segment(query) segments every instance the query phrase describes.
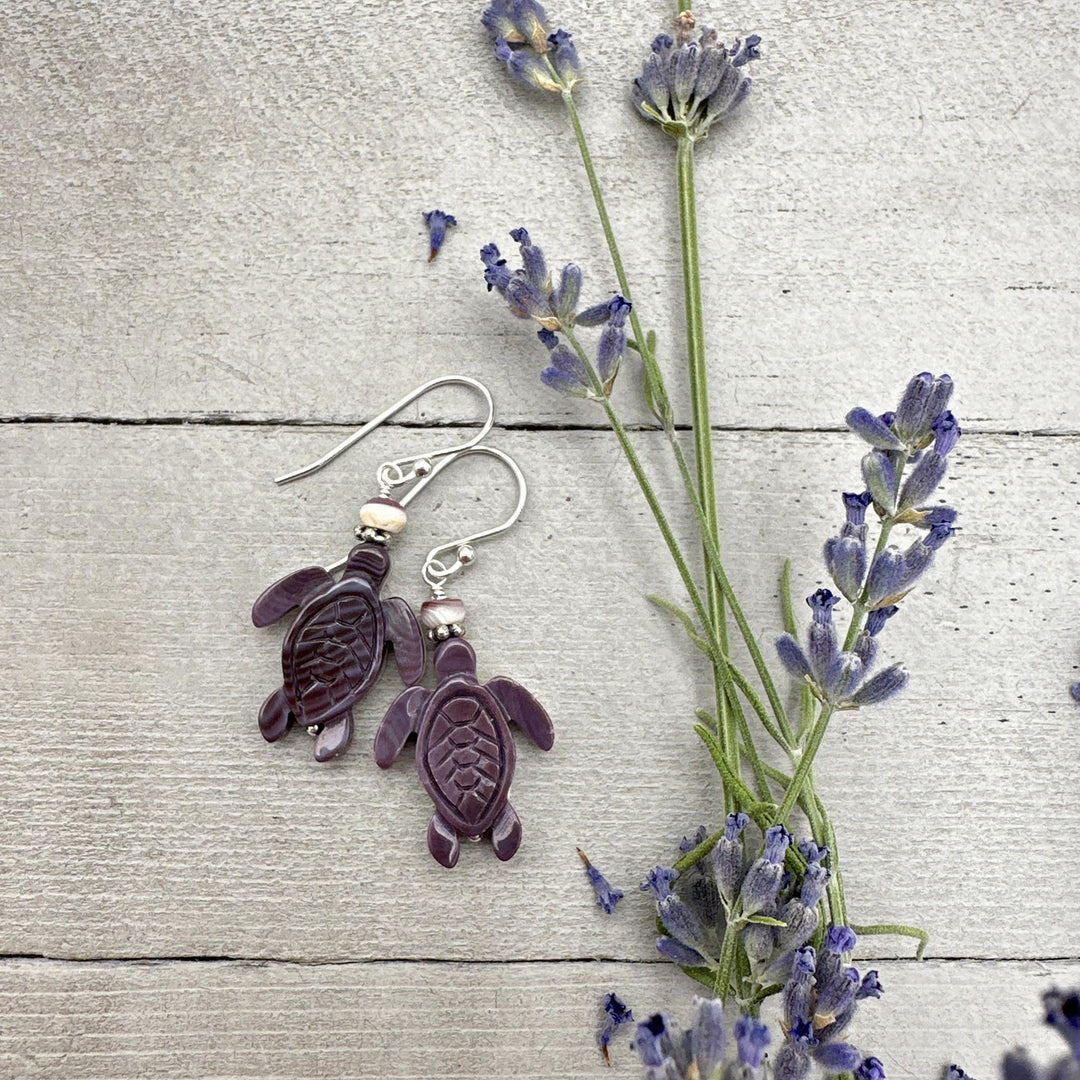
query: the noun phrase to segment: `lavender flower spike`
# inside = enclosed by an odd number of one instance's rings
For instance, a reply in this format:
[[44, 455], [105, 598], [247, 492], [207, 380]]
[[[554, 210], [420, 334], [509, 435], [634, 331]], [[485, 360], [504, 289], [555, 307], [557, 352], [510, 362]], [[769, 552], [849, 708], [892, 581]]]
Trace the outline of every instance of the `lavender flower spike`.
[[451, 215], [445, 213], [440, 209], [424, 212], [423, 216], [429, 230], [430, 244], [429, 261], [433, 260], [438, 253], [445, 239], [447, 227], [457, 225], [457, 220]]
[[596, 893], [598, 907], [608, 914], [612, 914], [617, 904], [625, 895], [622, 891], [612, 887], [600, 872], [595, 868], [582, 850], [577, 847], [577, 852], [584, 864], [588, 878]]
[[674, 138], [703, 139], [715, 121], [733, 112], [747, 96], [752, 81], [738, 70], [751, 60], [759, 58], [758, 48], [761, 38], [752, 34], [729, 49], [719, 43], [716, 32], [706, 28], [695, 38], [695, 16], [684, 10], [676, 19], [676, 40], [663, 33], [655, 39], [640, 76], [634, 81], [631, 92], [634, 105], [642, 116], [657, 123]]
[[755, 914], [774, 902], [782, 882], [784, 855], [793, 838], [782, 825], [775, 825], [766, 830], [763, 854], [750, 867], [743, 882], [740, 892], [743, 914], [747, 916]]

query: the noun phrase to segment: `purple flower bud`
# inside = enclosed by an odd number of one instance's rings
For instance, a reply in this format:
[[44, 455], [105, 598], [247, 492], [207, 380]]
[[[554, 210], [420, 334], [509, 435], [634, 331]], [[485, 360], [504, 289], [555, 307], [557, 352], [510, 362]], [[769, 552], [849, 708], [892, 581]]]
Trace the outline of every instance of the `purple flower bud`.
[[1080, 992], [1063, 993], [1055, 988], [1043, 994], [1042, 999], [1045, 1011], [1045, 1022], [1052, 1027], [1066, 1040], [1075, 1059], [1080, 1063]]
[[763, 1023], [747, 1015], [743, 1015], [735, 1022], [734, 1035], [736, 1040], [738, 1056], [741, 1063], [755, 1069], [761, 1066], [765, 1051], [771, 1040], [769, 1031]]
[[509, 3], [503, 0], [501, 2], [495, 3], [485, 10], [481, 18], [482, 23], [492, 37], [510, 40], [520, 40], [520, 35], [513, 20]]
[[947, 472], [947, 458], [932, 449], [923, 455], [906, 480], [900, 493], [899, 510], [906, 510], [929, 498], [941, 483]]
[[750, 867], [740, 889], [740, 898], [744, 915], [752, 915], [774, 903], [782, 882], [784, 853], [791, 840], [791, 836], [781, 824], [766, 829], [764, 852]]
[[501, 258], [498, 247], [494, 244], [487, 244], [481, 250], [480, 257], [486, 268], [484, 276], [489, 292], [494, 288], [503, 295], [511, 279], [511, 274], [506, 265], [506, 260]]
[[877, 655], [878, 644], [872, 635], [865, 628], [857, 635], [854, 647], [854, 652], [862, 660], [864, 672], [872, 667]]
[[498, 37], [495, 42], [495, 57], [506, 65], [508, 70], [513, 77], [535, 88], [561, 93], [562, 88], [559, 83], [552, 78], [545, 64], [537, 54], [528, 49], [513, 49], [506, 39]]
[[871, 637], [875, 637], [880, 633], [888, 619], [895, 615], [899, 609], [897, 605], [888, 605], [890, 606], [881, 607], [871, 611], [867, 618], [865, 626], [866, 631]]
[[875, 970], [870, 970], [865, 975], [856, 994], [856, 999], [860, 1000], [868, 998], [880, 998], [884, 990], [878, 978], [878, 972]]
[[927, 409], [928, 424], [932, 424], [947, 408], [952, 396], [954, 385], [949, 375], [943, 374], [935, 379], [931, 391]]
[[808, 1052], [802, 1044], [790, 1042], [786, 1042], [781, 1048], [777, 1056], [774, 1071], [774, 1080], [803, 1080], [810, 1075], [812, 1063]]
[[960, 426], [952, 412], [946, 410], [933, 422], [932, 429], [935, 435], [934, 452], [943, 457], [949, 454], [958, 441], [962, 433]]
[[506, 299], [512, 311], [519, 316], [535, 318], [543, 327], [554, 330], [559, 329], [559, 321], [552, 309], [549, 298], [540, 292], [520, 271], [511, 275], [505, 289]]
[[815, 1006], [815, 1014], [819, 1022], [823, 1020], [830, 1022], [850, 1007], [855, 1000], [855, 996], [860, 984], [859, 973], [854, 967], [847, 967], [839, 970], [836, 975], [823, 983], [819, 977], [817, 1000]]
[[725, 1049], [725, 1037], [723, 1005], [720, 1000], [694, 997], [696, 1012], [690, 1041], [699, 1077], [703, 1080], [709, 1080], [722, 1063]]
[[810, 1014], [810, 1003], [816, 960], [815, 950], [810, 946], [804, 946], [794, 953], [791, 975], [785, 985], [781, 995], [782, 1011], [786, 1028], [791, 1029], [800, 1021], [808, 1021]]
[[[775, 947], [779, 953], [787, 953], [804, 945], [811, 938], [817, 927], [819, 919], [815, 899], [813, 905], [806, 905], [801, 897], [790, 900], [781, 908], [777, 918], [785, 923], [784, 927], [774, 927]], [[818, 871], [827, 879], [828, 872], [817, 866]], [[807, 885], [804, 878], [804, 892]]]
[[704, 956], [696, 950], [669, 936], [661, 936], [656, 939], [656, 947], [658, 952], [667, 959], [682, 967], [690, 967], [705, 966], [708, 962]]
[[693, 850], [704, 842], [708, 835], [708, 831], [704, 825], [700, 825], [692, 837], [684, 836], [680, 842], [679, 847], [680, 852], [684, 854], [688, 853]]
[[801, 647], [793, 636], [789, 634], [784, 634], [776, 640], [775, 647], [781, 662], [790, 675], [799, 681], [807, 677], [812, 677], [810, 663]]
[[572, 41], [570, 33], [560, 29], [548, 36], [547, 41], [555, 51], [553, 64], [560, 78], [571, 84], [580, 77], [580, 64], [576, 49]]
[[705, 935], [700, 922], [692, 909], [676, 894], [672, 893], [657, 903], [658, 915], [667, 933], [684, 945], [691, 947], [703, 955], [707, 955], [707, 947], [704, 943]]
[[867, 556], [865, 539], [860, 540], [853, 537], [842, 536], [831, 538], [824, 546], [824, 557], [826, 566], [836, 585], [845, 598], [854, 603], [860, 594], [867, 565]]
[[854, 948], [857, 942], [857, 938], [853, 930], [846, 926], [831, 926], [827, 934], [825, 944], [828, 951], [834, 954], [839, 955], [850, 953]]
[[595, 868], [582, 850], [578, 847], [577, 852], [583, 863], [590, 883], [594, 888], [597, 899], [597, 906], [608, 914], [613, 913], [618, 902], [625, 895], [622, 891], [612, 887], [600, 872]]
[[737, 39], [730, 52], [732, 66], [740, 67], [752, 60], [760, 59], [760, 52], [758, 47], [762, 40], [759, 35], [753, 34], [742, 40]]
[[953, 525], [957, 517], [957, 510], [947, 506], [936, 506], [931, 508], [925, 507], [909, 512], [913, 515], [911, 523], [916, 526], [922, 528], [930, 529], [937, 525]]
[[860, 1063], [862, 1056], [861, 1052], [854, 1046], [844, 1043], [828, 1043], [819, 1045], [813, 1052], [814, 1060], [828, 1073], [852, 1072]]
[[550, 354], [551, 366], [543, 370], [540, 377], [542, 382], [551, 388], [573, 396], [584, 397], [590, 393], [590, 383], [588, 373], [580, 359], [564, 345], [560, 344], [553, 348]]
[[749, 822], [749, 817], [744, 813], [740, 812], [727, 815], [725, 830], [713, 851], [713, 864], [718, 889], [722, 898], [729, 906], [737, 896], [745, 875], [744, 860], [744, 847], [741, 834]]
[[1074, 701], [1080, 703], [1080, 681], [1071, 685], [1069, 689], [1070, 695]]
[[563, 326], [572, 325], [574, 312], [579, 299], [582, 282], [582, 272], [575, 264], [568, 264], [562, 270], [559, 284], [552, 294], [551, 299], [551, 305]]
[[856, 407], [848, 413], [845, 420], [849, 428], [876, 449], [901, 451], [905, 449], [905, 445], [881, 419], [864, 408]]
[[[773, 955], [777, 948], [776, 928], [765, 924], [750, 923], [743, 932], [743, 947], [752, 966], [763, 968]], [[778, 917], [775, 907], [771, 906], [759, 913], [774, 918]]]
[[928, 408], [934, 383], [934, 378], [931, 372], [923, 372], [913, 378], [905, 389], [896, 412], [894, 426], [897, 436], [908, 443], [913, 443], [927, 430], [935, 415], [928, 415]]
[[526, 276], [530, 283], [540, 292], [546, 295], [550, 290], [550, 281], [547, 270], [545, 257], [541, 249], [532, 244], [528, 231], [523, 226], [510, 231], [511, 238], [519, 244]]
[[809, 860], [805, 871], [799, 897], [801, 903], [808, 908], [814, 909], [823, 896], [830, 877], [829, 871], [817, 861]]
[[907, 684], [909, 676], [902, 664], [894, 664], [867, 680], [851, 699], [853, 705], [860, 707], [881, 703], [902, 691]]
[[804, 840], [799, 843], [799, 851], [809, 863], [821, 863], [825, 861], [829, 854], [829, 849], [827, 845], [819, 845], [812, 840]]
[[840, 601], [838, 597], [826, 589], [820, 589], [807, 598], [806, 603], [811, 607], [814, 623], [829, 624], [832, 619], [832, 608]]
[[873, 450], [862, 459], [862, 473], [865, 484], [872, 494], [874, 504], [879, 513], [883, 516], [891, 515], [895, 509], [899, 478], [895, 465], [891, 458], [883, 450]]
[[829, 700], [835, 701], [850, 695], [861, 682], [864, 676], [863, 662], [856, 652], [839, 652], [830, 663], [821, 687]]
[[862, 1062], [856, 1071], [856, 1080], [886, 1080], [886, 1076], [884, 1067], [880, 1060], [875, 1057], [867, 1057]]
[[611, 301], [606, 301], [586, 309], [575, 316], [574, 325], [588, 327], [603, 325], [611, 318]]
[[646, 881], [639, 886], [639, 891], [651, 891], [656, 901], [660, 902], [672, 894], [671, 884], [678, 878], [679, 872], [673, 869], [668, 869], [657, 865], [648, 873]]
[[843, 493], [842, 497], [846, 514], [846, 523], [855, 526], [863, 525], [865, 521], [865, 511], [872, 501], [872, 495], [868, 490], [861, 493]]
[[452, 216], [437, 209], [427, 212], [423, 212], [423, 216], [429, 230], [430, 247], [429, 262], [435, 258], [443, 243], [446, 235], [447, 226], [456, 226], [458, 221]]
[[1026, 1051], [1022, 1049], [1008, 1052], [1002, 1058], [1000, 1068], [1002, 1080], [1042, 1080], [1039, 1068]]
[[604, 1014], [598, 1034], [598, 1042], [606, 1062], [610, 1065], [609, 1045], [618, 1027], [623, 1024], [633, 1021], [632, 1010], [614, 993], [608, 993], [605, 997], [603, 1003]]
[[955, 1064], [951, 1064], [946, 1071], [944, 1080], [969, 1080], [968, 1075], [964, 1070]]
[[626, 335], [621, 326], [616, 326], [613, 320], [602, 330], [597, 350], [596, 365], [597, 372], [606, 393], [610, 393], [615, 378], [618, 372], [626, 347]]
[[672, 1041], [669, 1029], [669, 1017], [662, 1013], [657, 1013], [644, 1022], [637, 1024], [634, 1043], [644, 1065], [657, 1067], [662, 1065]]
[[905, 568], [904, 556], [896, 547], [890, 546], [878, 554], [871, 566], [866, 585], [866, 605], [872, 609], [885, 605], [896, 593], [900, 587]]

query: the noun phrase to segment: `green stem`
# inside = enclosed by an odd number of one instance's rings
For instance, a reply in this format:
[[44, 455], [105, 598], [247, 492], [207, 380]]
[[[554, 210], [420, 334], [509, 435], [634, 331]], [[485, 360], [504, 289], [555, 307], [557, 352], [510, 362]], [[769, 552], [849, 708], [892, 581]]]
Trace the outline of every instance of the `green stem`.
[[859, 936], [882, 935], [894, 935], [910, 937], [919, 941], [916, 956], [916, 960], [922, 960], [924, 952], [929, 940], [929, 934], [920, 928], [901, 924], [877, 924], [873, 925], [852, 925], [851, 929]]
[[[707, 374], [694, 175], [694, 141], [683, 136], [677, 140], [677, 177], [688, 360], [697, 483], [703, 518], [702, 526], [706, 565], [710, 562], [710, 548], [715, 547], [719, 553], [719, 533]], [[708, 573], [706, 580], [706, 605], [725, 652], [729, 651], [723, 593], [716, 574]], [[722, 687], [717, 681], [716, 696], [722, 745], [737, 771], [740, 763], [736, 743], [737, 736]]]
[[814, 759], [823, 739], [834, 709], [832, 705], [824, 705], [811, 731], [788, 788], [776, 814], [775, 821], [780, 823], [785, 821], [798, 800], [811, 769]]

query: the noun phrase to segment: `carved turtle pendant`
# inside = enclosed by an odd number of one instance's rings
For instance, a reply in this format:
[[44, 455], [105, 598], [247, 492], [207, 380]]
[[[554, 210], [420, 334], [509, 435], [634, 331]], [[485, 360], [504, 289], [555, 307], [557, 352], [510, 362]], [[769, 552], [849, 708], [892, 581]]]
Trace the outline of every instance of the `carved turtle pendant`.
[[327, 761], [346, 751], [353, 733], [352, 708], [379, 678], [386, 647], [392, 644], [400, 676], [407, 686], [420, 681], [425, 664], [423, 635], [407, 602], [397, 596], [381, 600], [378, 592], [389, 570], [389, 555], [381, 544], [365, 541], [352, 549], [341, 579], [337, 583], [323, 567], [310, 567], [291, 573], [266, 589], [253, 604], [252, 621], [258, 627], [269, 625], [294, 608], [301, 608], [284, 641], [282, 652], [283, 685], [266, 699], [259, 714], [259, 727], [266, 741], [278, 741], [294, 722], [316, 731], [314, 754], [317, 761]]
[[417, 734], [416, 761], [422, 783], [436, 806], [427, 833], [429, 850], [437, 861], [448, 868], [456, 865], [460, 850], [460, 835], [475, 840], [489, 832], [496, 857], [504, 861], [514, 856], [521, 840], [521, 824], [508, 798], [516, 754], [508, 723], [515, 721], [543, 751], [551, 749], [554, 739], [553, 725], [546, 711], [526, 689], [508, 678], [498, 677], [481, 686], [477, 679], [475, 652], [461, 637], [452, 637], [436, 645], [433, 663], [440, 682], [434, 692], [415, 685], [402, 692], [388, 710], [375, 738], [375, 760], [382, 769], [393, 765], [411, 734]]

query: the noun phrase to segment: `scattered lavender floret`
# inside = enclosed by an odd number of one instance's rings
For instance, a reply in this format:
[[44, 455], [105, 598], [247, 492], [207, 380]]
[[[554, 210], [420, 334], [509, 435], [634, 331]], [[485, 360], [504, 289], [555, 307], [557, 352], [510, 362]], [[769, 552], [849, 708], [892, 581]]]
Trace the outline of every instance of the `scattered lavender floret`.
[[601, 1052], [607, 1066], [612, 1064], [610, 1056], [609, 1045], [618, 1027], [633, 1020], [632, 1010], [613, 992], [606, 995], [603, 1002], [603, 1009], [604, 1013], [598, 1033], [598, 1040]]
[[584, 864], [589, 881], [595, 891], [597, 899], [597, 905], [607, 914], [613, 913], [618, 902], [624, 897], [624, 893], [620, 890], [611, 886], [604, 876], [595, 868], [582, 850], [577, 847], [577, 852]]
[[430, 243], [429, 261], [433, 261], [442, 246], [446, 236], [446, 231], [448, 227], [457, 225], [457, 219], [452, 215], [446, 214], [442, 210], [437, 209], [430, 211], [424, 212], [423, 216], [429, 231]]
[[1070, 685], [1070, 695], [1075, 702], [1080, 702], [1080, 682]]
[[695, 18], [691, 12], [683, 11], [675, 20], [675, 38], [663, 33], [654, 40], [641, 74], [632, 85], [632, 101], [641, 115], [661, 126], [663, 130], [674, 137], [693, 140], [704, 138], [715, 121], [731, 113], [743, 102], [752, 82], [740, 69], [750, 61], [759, 58], [760, 37], [753, 34], [729, 47], [720, 44], [716, 30], [705, 28], [695, 35]]

